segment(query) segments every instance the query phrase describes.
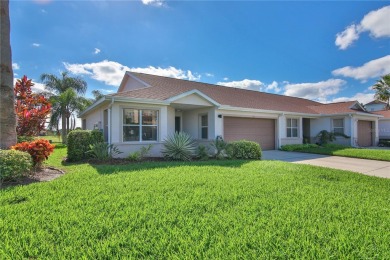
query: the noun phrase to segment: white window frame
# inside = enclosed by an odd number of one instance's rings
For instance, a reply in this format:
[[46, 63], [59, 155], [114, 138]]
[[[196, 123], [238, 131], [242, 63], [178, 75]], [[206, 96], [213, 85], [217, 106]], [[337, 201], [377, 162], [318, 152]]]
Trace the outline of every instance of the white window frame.
[[[286, 118], [286, 137], [289, 138], [298, 138], [299, 136], [299, 122], [300, 122], [299, 118]], [[292, 126], [292, 124], [293, 126], [292, 120], [296, 120], [297, 122], [297, 126], [295, 127]], [[294, 129], [298, 130], [296, 131], [297, 135], [295, 136], [293, 136], [293, 129]], [[288, 125], [288, 121], [291, 120], [291, 126], [289, 126]], [[288, 136], [289, 131], [291, 136]]]
[[[122, 142], [126, 143], [143, 142], [141, 143], [150, 142], [158, 142], [159, 140], [159, 135], [160, 115], [160, 111], [159, 109], [147, 108], [129, 108], [125, 107], [123, 108], [122, 109]], [[139, 128], [139, 140], [137, 141], [125, 141], [124, 138], [123, 130], [125, 126], [138, 126]], [[142, 112], [145, 110], [149, 110], [158, 112], [157, 113], [157, 121], [156, 119], [157, 124], [155, 125], [143, 125], [142, 122]], [[124, 121], [124, 111], [126, 110], [137, 110], [139, 114], [139, 123], [137, 124], [125, 124]], [[144, 126], [151, 127], [156, 125], [157, 129], [157, 135], [156, 140], [143, 140], [142, 137], [142, 127]]]
[[[202, 114], [200, 115], [199, 116], [199, 135], [200, 139], [204, 140], [208, 140], [209, 134], [208, 132], [209, 128], [209, 124], [208, 120], [209, 118], [208, 114]], [[202, 133], [203, 128], [206, 128], [207, 130], [207, 137], [205, 138], [204, 139], [202, 135], [203, 131]], [[207, 118], [206, 123], [207, 121], [207, 125], [206, 126], [202, 125], [202, 117], [203, 117], [206, 116]]]
[[[346, 134], [345, 133], [345, 122], [344, 118], [332, 118], [332, 129], [333, 133]], [[342, 127], [336, 127], [335, 128], [334, 120], [341, 120], [342, 122]], [[336, 132], [335, 130], [336, 128], [338, 129], [342, 129], [342, 132], [340, 133], [341, 132]]]

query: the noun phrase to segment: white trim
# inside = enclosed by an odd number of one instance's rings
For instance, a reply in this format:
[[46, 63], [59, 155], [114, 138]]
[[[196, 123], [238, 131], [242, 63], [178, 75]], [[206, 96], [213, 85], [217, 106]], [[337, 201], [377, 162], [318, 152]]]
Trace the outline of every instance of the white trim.
[[125, 74], [134, 79], [140, 83], [146, 86], [147, 87], [152, 87], [152, 86], [138, 78], [134, 75], [133, 75], [131, 71], [126, 71], [126, 72]]
[[[120, 128], [121, 143], [125, 144], [144, 143], [155, 143], [160, 141], [161, 133], [160, 134], [161, 124], [161, 109], [149, 108], [120, 107], [121, 111], [121, 130]], [[130, 109], [137, 110], [139, 114], [139, 123], [137, 124], [126, 124], [126, 126], [139, 126], [139, 140], [137, 141], [124, 141], [123, 128], [125, 125], [123, 120], [124, 118], [124, 110], [126, 109]], [[157, 125], [144, 125], [147, 126], [157, 126], [157, 136], [156, 140], [142, 140], [142, 127], [144, 126], [142, 123], [142, 111], [144, 110], [148, 110], [157, 111]]]
[[221, 105], [217, 102], [208, 96], [204, 94], [198, 90], [197, 89], [193, 89], [193, 90], [188, 91], [180, 94], [176, 96], [171, 97], [166, 101], [173, 102], [179, 99], [186, 97], [190, 95], [195, 94], [203, 98], [215, 106], [220, 107]]

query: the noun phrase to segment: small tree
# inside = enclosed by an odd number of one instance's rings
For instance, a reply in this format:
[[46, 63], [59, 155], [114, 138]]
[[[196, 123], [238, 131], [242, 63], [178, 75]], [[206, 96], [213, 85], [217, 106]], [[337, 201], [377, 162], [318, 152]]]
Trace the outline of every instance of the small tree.
[[371, 87], [376, 91], [375, 96], [376, 99], [383, 101], [387, 103], [387, 107], [388, 106], [390, 105], [390, 74], [389, 74], [382, 76], [381, 79], [377, 80], [376, 84], [375, 84]]
[[36, 136], [44, 129], [47, 116], [49, 115], [51, 107], [50, 103], [44, 96], [32, 93], [31, 87], [34, 85], [31, 80], [26, 77], [28, 76], [24, 76], [20, 79], [18, 79], [14, 88], [15, 102], [15, 111], [17, 118], [17, 125], [16, 130], [18, 136]]

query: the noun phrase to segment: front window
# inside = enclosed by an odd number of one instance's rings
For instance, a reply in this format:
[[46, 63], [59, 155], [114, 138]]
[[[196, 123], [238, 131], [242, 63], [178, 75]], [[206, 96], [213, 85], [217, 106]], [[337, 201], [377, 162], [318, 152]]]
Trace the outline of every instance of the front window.
[[287, 137], [298, 137], [298, 119], [293, 119], [289, 118], [291, 119], [287, 119]]
[[132, 141], [157, 141], [158, 131], [158, 110], [150, 110], [128, 109], [123, 109], [123, 142]]
[[333, 132], [337, 134], [344, 134], [344, 120], [342, 119], [333, 119]]
[[201, 118], [201, 139], [208, 139], [208, 116], [206, 115], [202, 115]]

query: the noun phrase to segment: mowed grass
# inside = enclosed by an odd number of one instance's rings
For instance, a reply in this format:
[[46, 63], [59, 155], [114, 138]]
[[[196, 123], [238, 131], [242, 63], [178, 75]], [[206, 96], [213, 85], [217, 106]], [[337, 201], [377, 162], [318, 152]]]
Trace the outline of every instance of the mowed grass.
[[59, 146], [48, 162], [64, 169], [69, 173], [54, 181], [10, 188], [0, 191], [0, 259], [38, 258], [67, 259], [172, 258], [177, 259], [195, 258], [222, 259], [240, 258], [245, 259], [273, 258], [346, 259], [390, 259], [390, 180], [366, 176], [349, 172], [274, 161], [216, 161], [181, 163], [168, 162], [121, 165], [103, 165], [75, 164], [61, 165], [60, 160], [66, 153], [65, 146]]
[[368, 149], [354, 148], [322, 147], [319, 147], [315, 148], [307, 148], [297, 151], [298, 152], [312, 153], [319, 154], [339, 156], [356, 158], [376, 160], [386, 161], [390, 161], [390, 150], [388, 149]]

